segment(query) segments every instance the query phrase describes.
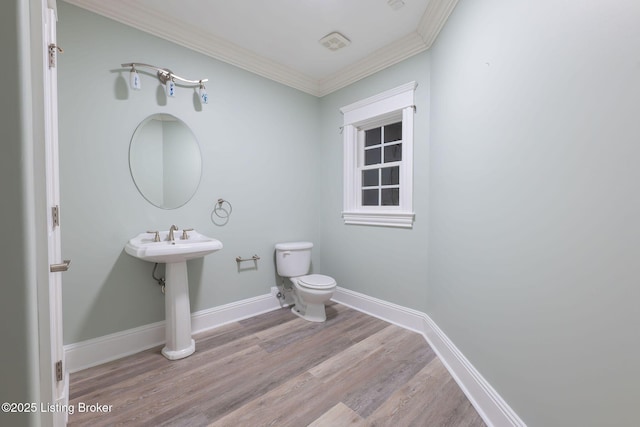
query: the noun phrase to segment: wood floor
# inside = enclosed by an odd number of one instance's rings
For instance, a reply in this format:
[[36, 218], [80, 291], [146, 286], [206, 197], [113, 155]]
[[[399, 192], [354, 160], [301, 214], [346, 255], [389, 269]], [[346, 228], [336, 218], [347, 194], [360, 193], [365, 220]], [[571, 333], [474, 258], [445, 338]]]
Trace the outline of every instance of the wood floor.
[[[250, 426], [336, 427], [343, 426], [484, 426], [484, 423], [422, 336], [332, 302], [327, 308], [327, 322], [313, 323], [302, 320], [285, 308], [221, 327], [195, 336], [196, 353], [179, 361], [167, 361], [157, 348], [73, 374], [70, 381], [70, 403], [76, 410], [69, 418], [69, 426]], [[110, 412], [103, 414], [77, 411], [80, 404], [112, 405]]]

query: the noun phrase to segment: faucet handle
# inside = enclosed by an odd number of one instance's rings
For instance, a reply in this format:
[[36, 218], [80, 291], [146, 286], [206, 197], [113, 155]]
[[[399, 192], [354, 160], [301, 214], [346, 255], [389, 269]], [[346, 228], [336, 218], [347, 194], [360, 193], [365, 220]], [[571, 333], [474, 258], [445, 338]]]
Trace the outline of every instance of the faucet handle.
[[160, 240], [159, 231], [147, 231], [147, 233], [151, 233], [155, 234], [153, 242], [160, 242]]
[[187, 233], [190, 231], [194, 231], [194, 229], [193, 228], [189, 228], [187, 229], [183, 229], [182, 238], [183, 240], [187, 240], [189, 237], [189, 235]]

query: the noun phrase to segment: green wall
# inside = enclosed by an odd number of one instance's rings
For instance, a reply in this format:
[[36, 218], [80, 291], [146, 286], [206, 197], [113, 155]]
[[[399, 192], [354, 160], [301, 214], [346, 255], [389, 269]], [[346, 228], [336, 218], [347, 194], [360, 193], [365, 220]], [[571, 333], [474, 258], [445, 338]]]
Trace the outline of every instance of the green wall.
[[[319, 207], [321, 214], [321, 256], [323, 272], [335, 278], [338, 285], [367, 295], [422, 311], [426, 311], [427, 281], [428, 216], [429, 112], [429, 78], [430, 56], [428, 52], [424, 52], [322, 98], [320, 120], [321, 149], [320, 190], [322, 197]], [[401, 85], [415, 80], [418, 84], [415, 94], [416, 112], [414, 119], [414, 201], [415, 222], [412, 229], [353, 225], [345, 225], [341, 215], [343, 208], [343, 138], [340, 132], [344, 120], [339, 108]]]
[[[224, 250], [189, 265], [192, 311], [196, 311], [262, 294], [277, 283], [272, 256], [274, 242], [303, 239], [315, 242], [313, 269], [333, 276], [344, 287], [417, 309], [426, 309], [427, 276], [429, 68], [429, 56], [426, 52], [323, 98], [318, 99], [62, 2], [57, 36], [65, 49], [59, 71], [61, 180], [63, 221], [63, 254], [73, 259], [74, 267], [65, 275], [64, 300], [65, 343], [72, 343], [155, 322], [164, 319], [163, 297], [150, 277], [152, 265], [132, 258], [122, 251], [127, 239], [147, 229], [167, 229], [172, 224], [195, 228], [224, 242]], [[412, 230], [379, 227], [345, 226], [342, 220], [342, 144], [340, 107], [410, 81], [418, 81], [416, 97], [414, 210], [417, 218]], [[151, 206], [139, 195], [129, 173], [128, 144], [138, 123], [154, 112], [172, 113], [187, 123], [200, 140], [204, 165], [203, 180], [194, 198], [181, 209], [167, 211]], [[171, 68], [177, 73], [191, 78], [209, 77], [210, 104], [201, 109], [191, 90], [180, 88], [176, 98], [167, 100], [158, 94], [159, 84], [154, 77], [142, 74], [142, 91], [128, 90], [128, 70], [121, 70], [119, 64], [133, 60]], [[231, 201], [234, 210], [228, 225], [217, 228], [209, 218], [218, 197]], [[234, 257], [262, 255], [258, 271], [238, 272]]]
[[[38, 335], [36, 260], [36, 239], [34, 210], [36, 187], [34, 180], [36, 128], [33, 121], [31, 75], [30, 36], [31, 20], [28, 1], [15, 0], [3, 3], [3, 12], [0, 16], [0, 55], [3, 59], [3, 95], [0, 99], [0, 127], [2, 131], [2, 152], [0, 156], [0, 196], [2, 200], [0, 219], [3, 225], [3, 244], [0, 250], [0, 265], [2, 273], [2, 295], [0, 299], [0, 336], [3, 342], [0, 357], [0, 402], [39, 402]], [[22, 426], [37, 425], [40, 419], [37, 413], [6, 413], [2, 411], [0, 415], [0, 425]], [[33, 36], [36, 41], [40, 30], [34, 29]], [[36, 17], [35, 22], [40, 23], [40, 18]], [[36, 70], [39, 63], [35, 63]]]
[[637, 330], [640, 323], [639, 251], [640, 231], [640, 143], [640, 3], [631, 0], [603, 1], [519, 2], [461, 0], [431, 51], [432, 114], [431, 121], [429, 280], [428, 314], [529, 426], [637, 426], [637, 411], [640, 341]]
[[[59, 2], [58, 38], [66, 53], [60, 56], [59, 75], [61, 194], [63, 253], [74, 265], [64, 276], [64, 341], [68, 344], [164, 320], [164, 297], [151, 275], [153, 265], [131, 257], [122, 251], [128, 239], [147, 230], [167, 230], [173, 223], [182, 228], [192, 228], [223, 241], [224, 249], [206, 258], [189, 262], [191, 309], [197, 311], [268, 293], [277, 284], [272, 247], [280, 241], [305, 240], [319, 242], [318, 209], [319, 99], [70, 5]], [[164, 210], [150, 205], [138, 192], [129, 172], [128, 154], [130, 139], [138, 124], [149, 115], [161, 112], [175, 115], [189, 125], [199, 141], [203, 159], [203, 177], [195, 197], [180, 209]], [[142, 62], [172, 69], [179, 75], [193, 79], [208, 78], [209, 104], [201, 108], [193, 89], [177, 88], [177, 97], [166, 100], [155, 76], [141, 73], [143, 90], [132, 92], [128, 87], [129, 71], [119, 67], [124, 62]], [[226, 226], [215, 226], [209, 217], [218, 198], [229, 200], [234, 210]], [[238, 271], [235, 256], [249, 257], [255, 254], [261, 256], [257, 270]], [[314, 268], [319, 268], [319, 254], [314, 254]]]
[[[147, 228], [192, 227], [222, 240], [224, 250], [190, 265], [192, 310], [196, 311], [266, 293], [276, 282], [272, 254], [274, 242], [303, 239], [315, 241], [314, 270], [333, 276], [340, 286], [427, 313], [529, 426], [561, 426], [634, 425], [640, 343], [635, 332], [640, 317], [634, 303], [640, 298], [637, 243], [640, 239], [637, 159], [640, 151], [639, 5], [636, 1], [507, 2], [461, 0], [432, 49], [320, 99], [317, 99], [69, 5], [60, 4], [59, 40], [66, 52], [60, 64], [60, 114], [63, 250], [75, 265], [65, 276], [65, 343], [77, 342], [164, 319], [163, 297], [150, 277], [151, 266], [122, 253], [126, 240]], [[342, 224], [342, 164], [341, 107], [415, 79], [419, 84], [416, 94], [414, 184], [415, 225], [411, 230]], [[203, 181], [193, 200], [180, 209], [167, 212], [149, 205], [137, 192], [128, 172], [128, 139], [139, 122], [156, 111], [174, 114], [191, 126], [200, 141], [204, 160]], [[139, 61], [168, 67], [191, 78], [209, 77], [210, 104], [200, 111], [188, 90], [179, 88], [178, 97], [159, 106], [155, 78], [143, 75], [143, 91], [130, 93], [120, 62]], [[218, 197], [230, 200], [235, 208], [228, 226], [216, 227], [208, 218]], [[257, 271], [238, 272], [233, 258], [258, 253], [262, 258]]]

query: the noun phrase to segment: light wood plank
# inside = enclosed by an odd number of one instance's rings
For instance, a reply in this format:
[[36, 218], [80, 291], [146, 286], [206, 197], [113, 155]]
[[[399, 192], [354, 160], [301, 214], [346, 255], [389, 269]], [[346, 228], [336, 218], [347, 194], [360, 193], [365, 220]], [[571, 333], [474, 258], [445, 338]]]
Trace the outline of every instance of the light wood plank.
[[110, 414], [76, 413], [69, 417], [69, 426], [106, 426], [117, 425], [156, 426], [243, 426], [248, 425], [307, 426], [375, 425], [386, 426], [485, 426], [477, 413], [421, 336], [333, 302], [327, 308], [328, 318], [326, 323], [307, 322], [292, 314], [288, 309], [278, 310], [196, 335], [196, 353], [180, 361], [167, 361], [157, 348], [72, 375], [70, 386], [71, 404], [76, 405], [80, 402], [114, 405]]
[[396, 334], [395, 326], [391, 325], [357, 343], [332, 358], [321, 363], [309, 370], [309, 372], [318, 378], [326, 382], [330, 382], [335, 378], [344, 374], [345, 369], [350, 369], [354, 366], [374, 353], [379, 351], [382, 345]]
[[391, 425], [395, 427], [410, 426], [484, 426], [484, 423], [464, 395], [439, 359], [435, 358], [403, 386], [399, 389], [367, 419], [371, 426], [386, 426]]
[[[321, 385], [317, 379], [308, 373], [303, 373], [229, 414], [210, 425], [212, 427], [235, 426], [303, 426], [309, 423], [305, 420], [316, 418], [323, 412], [316, 397], [317, 390]], [[314, 403], [301, 405], [301, 402]]]
[[316, 420], [306, 427], [325, 427], [329, 426], [336, 427], [367, 427], [368, 423], [361, 417], [347, 406], [340, 402]]

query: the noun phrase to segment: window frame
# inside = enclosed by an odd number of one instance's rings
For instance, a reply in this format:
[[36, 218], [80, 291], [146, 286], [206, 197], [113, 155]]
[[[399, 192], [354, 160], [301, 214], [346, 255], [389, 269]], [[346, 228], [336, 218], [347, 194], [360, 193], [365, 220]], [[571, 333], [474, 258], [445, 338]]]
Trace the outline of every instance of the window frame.
[[[339, 110], [344, 114], [343, 135], [343, 148], [344, 152], [343, 167], [343, 210], [342, 214], [345, 224], [352, 224], [412, 228], [415, 216], [413, 209], [413, 150], [414, 96], [417, 83], [411, 82], [346, 106]], [[402, 120], [402, 160], [399, 161], [400, 171], [399, 181], [400, 191], [399, 206], [362, 206], [362, 169], [364, 149], [364, 131], [394, 123]]]

